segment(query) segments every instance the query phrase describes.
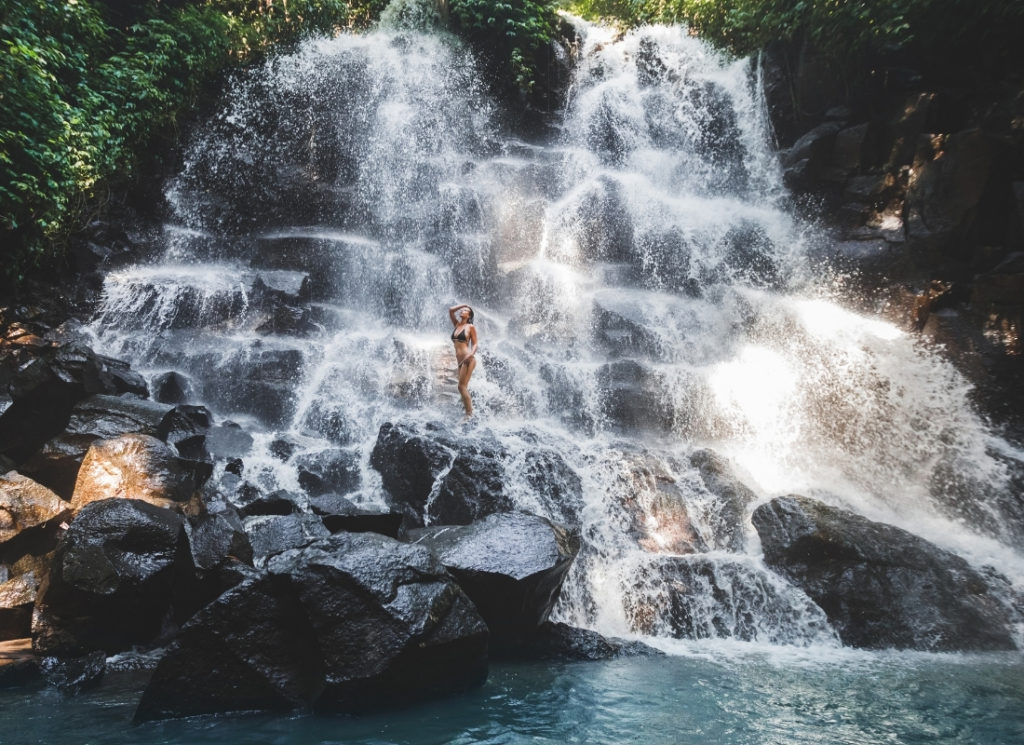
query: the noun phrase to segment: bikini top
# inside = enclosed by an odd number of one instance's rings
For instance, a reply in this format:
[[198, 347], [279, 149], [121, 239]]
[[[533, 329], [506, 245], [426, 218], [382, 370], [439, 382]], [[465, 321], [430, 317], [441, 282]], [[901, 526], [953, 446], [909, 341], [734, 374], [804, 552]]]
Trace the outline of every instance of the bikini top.
[[467, 343], [469, 342], [469, 338], [467, 332], [469, 324], [466, 324], [458, 335], [456, 335], [454, 328], [451, 337], [452, 341], [457, 341]]

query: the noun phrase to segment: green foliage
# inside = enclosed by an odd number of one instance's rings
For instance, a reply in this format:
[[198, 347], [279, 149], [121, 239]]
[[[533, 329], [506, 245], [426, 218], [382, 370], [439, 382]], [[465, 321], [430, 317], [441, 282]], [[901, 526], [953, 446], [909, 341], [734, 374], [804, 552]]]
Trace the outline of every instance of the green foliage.
[[4, 0], [0, 16], [0, 243], [6, 247], [0, 279], [17, 282], [26, 271], [56, 259], [69, 232], [79, 225], [87, 208], [111, 182], [129, 178], [155, 134], [173, 128], [182, 115], [194, 107], [200, 95], [226, 67], [247, 63], [277, 44], [292, 42], [305, 35], [365, 24], [378, 14], [387, 0], [155, 0], [128, 4], [106, 0]]
[[701, 36], [739, 55], [754, 53], [773, 40], [807, 39], [837, 62], [849, 61], [866, 56], [905, 50], [936, 57], [954, 53], [967, 59], [973, 55], [997, 54], [999, 43], [1018, 45], [1013, 34], [1019, 33], [1024, 16], [1024, 3], [969, 0], [578, 0], [572, 9], [585, 17], [611, 17], [632, 25], [647, 23], [684, 23]]
[[502, 65], [520, 90], [528, 91], [533, 87], [535, 71], [539, 55], [555, 35], [557, 19], [554, 0], [451, 0], [450, 10], [463, 34], [487, 52], [489, 57]]

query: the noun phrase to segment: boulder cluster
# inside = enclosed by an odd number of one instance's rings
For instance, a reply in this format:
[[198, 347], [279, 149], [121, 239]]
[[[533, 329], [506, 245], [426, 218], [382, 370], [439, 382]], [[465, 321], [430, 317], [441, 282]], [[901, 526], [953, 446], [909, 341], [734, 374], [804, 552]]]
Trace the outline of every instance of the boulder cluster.
[[[512, 457], [508, 437], [403, 419], [382, 424], [369, 459], [385, 488], [387, 505], [375, 511], [356, 505], [357, 474], [345, 458], [313, 458], [300, 469], [301, 491], [266, 492], [241, 476], [251, 435], [196, 404], [152, 400], [147, 382], [123, 362], [99, 355], [73, 337], [38, 320], [5, 321], [0, 340], [0, 460], [0, 687], [43, 680], [74, 693], [103, 676], [109, 655], [149, 650], [155, 666], [137, 707], [137, 720], [252, 709], [351, 712], [398, 705], [480, 685], [493, 654], [581, 660], [656, 653], [646, 645], [615, 640], [548, 620], [573, 561], [595, 561], [584, 550], [584, 483], [559, 453], [536, 442]], [[1015, 613], [1006, 582], [911, 534], [799, 496], [761, 503], [709, 449], [692, 452], [687, 465], [706, 491], [703, 520], [716, 526], [710, 535], [693, 527], [687, 493], [658, 460], [638, 450], [619, 454], [612, 477], [623, 481], [623, 537], [651, 558], [643, 581], [657, 592], [627, 597], [627, 615], [636, 632], [692, 638], [718, 634], [722, 617], [694, 618], [685, 597], [701, 592], [731, 618], [728, 634], [756, 639], [759, 614], [801, 619], [811, 612], [847, 646], [948, 650], [1012, 650]], [[724, 564], [713, 552], [745, 555], [749, 510], [774, 581], [741, 559]], [[537, 513], [518, 511], [525, 495], [511, 493], [513, 483], [528, 490]], [[757, 599], [743, 601], [739, 587], [757, 585]], [[778, 588], [786, 583], [803, 593], [797, 603]]]
[[[324, 455], [299, 468], [303, 491], [266, 493], [240, 476], [251, 436], [232, 422], [218, 423], [204, 406], [152, 400], [146, 381], [123, 362], [104, 357], [24, 307], [17, 312], [31, 320], [5, 322], [0, 343], [0, 459], [0, 645], [30, 637], [32, 656], [20, 645], [0, 656], [0, 685], [20, 685], [39, 677], [67, 692], [77, 691], [102, 677], [108, 656], [132, 650], [159, 650], [158, 661], [137, 709], [138, 720], [249, 709], [352, 711], [399, 704], [479, 685], [486, 677], [488, 656], [496, 650], [578, 659], [653, 652], [642, 645], [627, 645], [547, 621], [580, 543], [574, 531], [535, 515], [513, 511], [492, 469], [498, 450], [469, 448], [438, 426], [428, 450], [460, 464], [443, 463], [449, 486], [440, 499], [425, 503], [441, 460], [410, 460], [392, 447], [408, 426], [385, 424], [373, 459], [395, 496], [392, 510], [363, 510], [342, 494], [359, 485], [347, 465]], [[547, 454], [536, 455], [537, 480], [564, 465]], [[168, 380], [160, 380], [155, 393], [164, 399]]]

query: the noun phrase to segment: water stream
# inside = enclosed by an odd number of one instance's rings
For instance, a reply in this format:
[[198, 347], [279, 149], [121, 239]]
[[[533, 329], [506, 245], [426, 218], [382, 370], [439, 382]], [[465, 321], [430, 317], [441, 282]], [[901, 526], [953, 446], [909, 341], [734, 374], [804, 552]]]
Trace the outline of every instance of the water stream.
[[[577, 72], [561, 117], [550, 134], [527, 142], [511, 134], [480, 83], [473, 56], [443, 34], [393, 30], [307, 42], [235, 83], [215, 116], [193, 135], [182, 170], [166, 189], [174, 212], [147, 262], [109, 274], [93, 328], [100, 351], [127, 359], [149, 376], [173, 370], [189, 376], [195, 400], [258, 433], [244, 476], [266, 488], [299, 489], [296, 465], [305, 454], [342, 449], [360, 464], [360, 486], [348, 497], [365, 504], [384, 502], [380, 478], [368, 462], [381, 423], [442, 421], [462, 428], [446, 307], [463, 300], [475, 307], [482, 352], [471, 386], [477, 414], [460, 432], [495, 438], [507, 452], [504, 478], [519, 507], [562, 521], [565, 513], [539, 492], [527, 456], [539, 452], [556, 455], [578, 477], [582, 501], [575, 513], [585, 544], [556, 610], [557, 618], [614, 635], [637, 635], [677, 652], [677, 638], [833, 649], [839, 644], [822, 611], [800, 591], [765, 567], [748, 513], [773, 495], [800, 493], [906, 528], [1024, 586], [1024, 554], [1004, 507], [1013, 490], [1009, 471], [1023, 456], [993, 433], [968, 402], [969, 385], [941, 356], [891, 324], [847, 310], [832, 296], [832, 272], [812, 259], [813, 229], [794, 218], [772, 149], [756, 72], [747, 61], [729, 62], [679, 28], [649, 27], [620, 37], [601, 27], [584, 27]], [[708, 463], [733, 474], [747, 498], [741, 515], [730, 514], [707, 480]], [[281, 320], [266, 299], [283, 298], [307, 311]], [[673, 601], [687, 604], [685, 628], [669, 618]], [[681, 599], [665, 588], [675, 580], [697, 589]], [[283, 461], [270, 444], [283, 438], [295, 448]]]

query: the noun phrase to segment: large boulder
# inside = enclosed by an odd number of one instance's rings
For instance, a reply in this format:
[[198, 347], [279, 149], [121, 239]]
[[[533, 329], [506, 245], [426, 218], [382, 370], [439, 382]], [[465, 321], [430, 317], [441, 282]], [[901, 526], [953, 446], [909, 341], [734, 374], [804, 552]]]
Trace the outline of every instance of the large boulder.
[[410, 424], [389, 422], [382, 425], [370, 457], [370, 463], [380, 474], [392, 506], [403, 511], [414, 525], [422, 525], [427, 502], [433, 488], [435, 479], [452, 465], [455, 455], [445, 429], [439, 425], [428, 424], [422, 430]]
[[[19, 538], [27, 531], [41, 532], [48, 524], [61, 521], [70, 516], [70, 506], [50, 490], [15, 471], [0, 476], [0, 551], [12, 541]], [[27, 536], [20, 539], [26, 540]]]
[[51, 571], [38, 594], [32, 626], [33, 646], [39, 654], [73, 658], [99, 649], [111, 653], [156, 640], [168, 624], [181, 620], [191, 602], [188, 596], [194, 571], [180, 514], [138, 500], [110, 499], [87, 504], [72, 522], [55, 555]]
[[1007, 610], [993, 594], [984, 577], [961, 558], [899, 528], [869, 520], [857, 514], [804, 497], [790, 496], [772, 500], [754, 510], [753, 522], [761, 539], [766, 562], [801, 588], [823, 609], [845, 645], [869, 648], [905, 648], [935, 651], [1015, 649]]
[[97, 442], [90, 447], [79, 471], [71, 506], [78, 511], [91, 502], [113, 498], [140, 500], [165, 508], [179, 508], [192, 497], [197, 485], [194, 474], [178, 457], [171, 447], [155, 437], [139, 434], [131, 434]]
[[148, 395], [144, 379], [131, 371], [126, 363], [98, 355], [85, 345], [72, 343], [66, 345], [47, 344], [19, 366], [8, 385], [13, 403], [0, 414], [0, 452], [19, 462], [29, 457], [43, 442], [59, 433], [67, 424], [73, 405], [90, 394], [113, 394]]
[[579, 549], [578, 538], [542, 517], [521, 513], [493, 514], [479, 522], [466, 526], [438, 526], [410, 531], [410, 539], [430, 549], [453, 575], [475, 604], [499, 643], [515, 639], [538, 628], [548, 617], [557, 599], [567, 572]]
[[995, 164], [996, 150], [989, 136], [978, 128], [941, 136], [922, 137], [912, 168], [912, 176], [906, 193], [907, 232], [913, 236], [939, 235], [944, 237], [968, 228], [988, 185]]
[[359, 453], [353, 450], [337, 448], [327, 448], [317, 452], [299, 454], [294, 460], [300, 484], [305, 491], [312, 496], [318, 496], [329, 493], [346, 494], [358, 488], [361, 482], [361, 470]]
[[164, 439], [171, 424], [171, 415], [175, 407], [161, 403], [133, 398], [104, 395], [95, 395], [83, 400], [74, 406], [66, 429], [67, 433], [89, 441], [108, 439], [129, 433], [144, 434]]
[[488, 515], [500, 512], [510, 512], [513, 508], [513, 503], [507, 491], [504, 465], [508, 458], [507, 452], [496, 441], [486, 438], [462, 445], [450, 468], [440, 479], [435, 496], [427, 506], [426, 519], [430, 524], [467, 525]]
[[478, 685], [486, 678], [487, 629], [469, 600], [429, 552], [373, 533], [339, 535], [272, 559], [264, 574], [237, 585], [205, 608], [190, 621], [158, 665], [136, 711], [137, 720], [241, 710], [310, 707], [320, 711], [354, 711], [398, 705]]

